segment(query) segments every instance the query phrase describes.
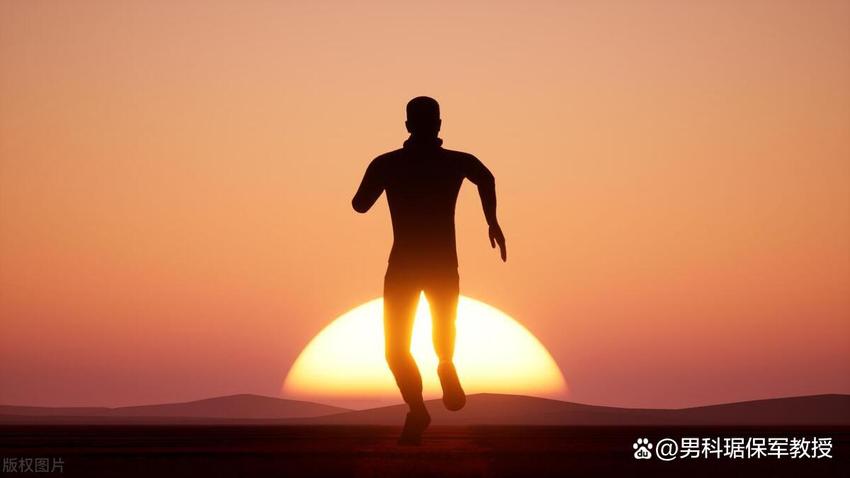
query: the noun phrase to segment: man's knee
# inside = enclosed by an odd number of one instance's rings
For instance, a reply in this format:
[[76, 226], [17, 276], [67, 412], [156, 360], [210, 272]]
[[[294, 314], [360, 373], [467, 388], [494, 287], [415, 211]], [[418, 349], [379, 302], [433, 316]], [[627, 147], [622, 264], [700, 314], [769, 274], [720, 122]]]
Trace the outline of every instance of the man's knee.
[[385, 359], [390, 368], [394, 370], [406, 367], [414, 360], [410, 352], [406, 350], [392, 348], [388, 348], [385, 353]]

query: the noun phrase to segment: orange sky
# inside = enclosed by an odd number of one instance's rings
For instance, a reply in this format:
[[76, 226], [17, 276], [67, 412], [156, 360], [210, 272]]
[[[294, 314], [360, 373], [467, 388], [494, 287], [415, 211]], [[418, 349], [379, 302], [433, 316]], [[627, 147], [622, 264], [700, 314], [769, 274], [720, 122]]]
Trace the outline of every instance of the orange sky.
[[432, 95], [442, 103], [444, 146], [475, 153], [496, 174], [500, 217], [511, 253], [505, 265], [490, 248], [474, 187], [464, 186], [456, 213], [462, 292], [510, 313], [540, 338], [563, 369], [575, 401], [622, 406], [678, 406], [798, 394], [850, 391], [850, 1], [612, 1], [604, 2], [278, 2], [1, 2], [0, 14], [0, 403], [43, 405], [120, 405], [192, 399], [231, 393], [277, 394], [286, 371], [307, 341], [337, 315], [378, 295], [392, 234], [384, 199], [367, 216], [356, 215], [349, 202], [370, 159], [404, 141], [403, 104], [414, 95]]

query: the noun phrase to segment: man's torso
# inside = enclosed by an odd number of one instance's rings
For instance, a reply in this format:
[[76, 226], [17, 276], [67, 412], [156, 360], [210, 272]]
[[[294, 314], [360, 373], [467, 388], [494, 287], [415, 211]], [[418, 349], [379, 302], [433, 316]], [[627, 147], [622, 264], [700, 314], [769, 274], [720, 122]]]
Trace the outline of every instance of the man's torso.
[[430, 268], [457, 267], [457, 259], [454, 222], [455, 207], [458, 195], [464, 176], [462, 166], [465, 154], [437, 147], [425, 148], [410, 148], [406, 147], [380, 156], [379, 160], [392, 220], [394, 243], [389, 259], [390, 266], [426, 266]]

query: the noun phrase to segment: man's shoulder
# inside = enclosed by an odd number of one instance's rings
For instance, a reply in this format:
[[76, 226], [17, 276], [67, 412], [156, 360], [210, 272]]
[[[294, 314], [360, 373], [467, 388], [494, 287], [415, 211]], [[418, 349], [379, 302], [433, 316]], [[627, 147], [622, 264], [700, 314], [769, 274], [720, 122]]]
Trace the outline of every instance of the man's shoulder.
[[379, 166], [383, 165], [403, 155], [405, 151], [402, 149], [397, 149], [379, 155], [372, 160], [372, 164]]
[[[400, 148], [395, 150], [389, 151], [379, 155], [373, 159], [371, 164], [376, 168], [385, 168], [396, 162], [400, 161], [409, 156], [410, 152], [404, 148]], [[463, 164], [475, 163], [480, 161], [475, 156], [469, 153], [461, 151], [439, 148], [439, 155], [446, 159]]]
[[458, 162], [462, 164], [467, 164], [479, 161], [473, 154], [467, 152], [447, 149], [444, 148], [443, 151], [444, 157]]
[[451, 161], [463, 170], [469, 170], [470, 168], [474, 168], [481, 162], [474, 155], [468, 152], [444, 149], [444, 157]]

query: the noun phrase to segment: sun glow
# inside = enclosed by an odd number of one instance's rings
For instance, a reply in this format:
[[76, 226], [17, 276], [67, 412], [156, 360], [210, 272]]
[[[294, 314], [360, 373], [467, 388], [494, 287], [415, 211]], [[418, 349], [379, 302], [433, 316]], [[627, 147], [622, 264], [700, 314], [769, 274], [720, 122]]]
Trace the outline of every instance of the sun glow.
[[[398, 402], [401, 398], [384, 358], [382, 315], [383, 299], [375, 299], [351, 310], [335, 320], [312, 339], [296, 360], [284, 382], [282, 391], [284, 397], [351, 406]], [[511, 317], [484, 303], [461, 295], [458, 308], [455, 362], [460, 377], [467, 394], [483, 392], [521, 394], [564, 399], [567, 388], [561, 371], [544, 346], [525, 328]], [[426, 299], [422, 294], [417, 310], [411, 348], [423, 378], [425, 399], [441, 397], [441, 393], [436, 371], [438, 361], [431, 342], [431, 318]]]

